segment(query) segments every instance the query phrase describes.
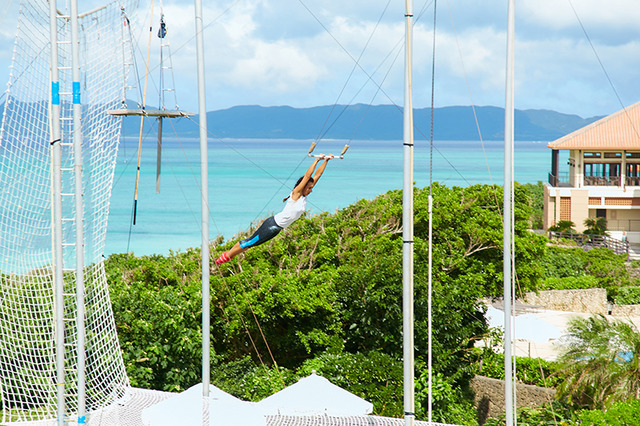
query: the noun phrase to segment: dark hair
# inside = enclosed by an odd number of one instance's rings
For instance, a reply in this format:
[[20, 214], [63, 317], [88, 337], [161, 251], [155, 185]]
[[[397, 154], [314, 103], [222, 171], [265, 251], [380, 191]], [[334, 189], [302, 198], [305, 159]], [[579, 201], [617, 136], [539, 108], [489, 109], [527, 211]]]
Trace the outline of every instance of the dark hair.
[[[294, 186], [294, 189], [301, 183], [304, 178], [304, 176], [303, 176], [299, 178]], [[286, 202], [289, 198], [291, 196], [288, 196], [281, 201]], [[310, 177], [308, 181], [309, 182], [314, 182], [314, 181], [313, 177]]]

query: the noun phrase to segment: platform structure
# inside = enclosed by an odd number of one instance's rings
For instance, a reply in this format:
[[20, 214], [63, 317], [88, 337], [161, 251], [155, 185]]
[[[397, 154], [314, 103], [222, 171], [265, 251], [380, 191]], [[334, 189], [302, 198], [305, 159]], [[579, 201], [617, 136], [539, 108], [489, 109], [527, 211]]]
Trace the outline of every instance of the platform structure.
[[190, 117], [195, 115], [194, 113], [177, 110], [153, 109], [146, 109], [139, 108], [135, 109], [120, 109], [112, 110], [108, 112], [110, 115], [119, 116], [141, 116], [146, 117], [167, 118], [171, 118]]

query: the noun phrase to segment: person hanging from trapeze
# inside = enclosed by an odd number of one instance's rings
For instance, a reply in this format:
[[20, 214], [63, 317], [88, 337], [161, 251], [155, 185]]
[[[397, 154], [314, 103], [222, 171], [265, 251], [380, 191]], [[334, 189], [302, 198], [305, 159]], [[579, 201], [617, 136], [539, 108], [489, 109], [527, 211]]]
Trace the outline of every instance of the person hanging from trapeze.
[[[282, 201], [287, 203], [281, 212], [266, 219], [251, 237], [242, 240], [238, 242], [228, 251], [222, 253], [215, 263], [219, 265], [229, 261], [239, 254], [243, 253], [250, 248], [265, 243], [274, 237], [282, 230], [287, 227], [301, 216], [306, 210], [306, 197], [312, 192], [313, 188], [322, 175], [329, 161], [334, 158], [334, 155], [330, 155], [318, 154], [315, 159], [302, 177], [298, 179], [293, 190], [287, 198]], [[309, 152], [310, 157], [315, 144], [315, 142]]]

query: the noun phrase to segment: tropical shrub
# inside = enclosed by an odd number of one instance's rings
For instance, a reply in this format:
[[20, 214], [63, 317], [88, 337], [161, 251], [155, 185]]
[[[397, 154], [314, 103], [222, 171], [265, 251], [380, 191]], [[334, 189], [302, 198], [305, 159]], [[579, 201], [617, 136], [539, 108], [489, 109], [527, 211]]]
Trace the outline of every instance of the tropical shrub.
[[106, 263], [111, 297], [118, 334], [128, 376], [133, 386], [170, 391], [181, 391], [200, 381], [201, 347], [201, 293], [200, 284], [193, 275], [198, 268], [195, 253], [189, 252], [175, 256], [153, 256], [137, 258], [130, 254], [111, 255]]
[[599, 286], [599, 282], [594, 276], [588, 275], [582, 275], [584, 276], [570, 277], [565, 277], [561, 278], [555, 277], [544, 279], [543, 289], [548, 290], [582, 289], [595, 288]]
[[559, 358], [561, 369], [561, 375], [564, 379], [558, 387], [558, 397], [565, 400], [576, 408], [597, 409], [606, 409], [614, 403], [639, 397], [640, 391], [640, 334], [634, 325], [621, 321], [611, 321], [601, 315], [587, 318], [575, 318], [570, 321], [565, 346]]
[[[517, 410], [517, 425], [522, 426], [575, 426], [579, 425], [574, 420], [573, 413], [569, 406], [557, 401], [550, 402], [537, 407], [524, 407]], [[505, 416], [503, 415], [498, 418], [490, 418], [483, 424], [486, 426], [502, 426], [506, 425]]]
[[598, 279], [600, 288], [610, 289], [614, 289], [621, 286], [627, 286], [631, 283], [628, 271], [626, 267], [626, 254], [617, 255], [613, 251], [606, 248], [596, 248], [583, 252], [583, 259], [586, 261], [585, 270], [589, 275], [592, 275]]
[[613, 251], [606, 248], [596, 248], [586, 251], [579, 248], [567, 248], [552, 246], [547, 248], [540, 261], [544, 276], [543, 280], [545, 284], [541, 287], [558, 289], [565, 288], [589, 288], [596, 287], [606, 289], [609, 300], [613, 300], [618, 291], [632, 282], [626, 264], [626, 255], [616, 255]]
[[635, 426], [639, 424], [640, 414], [640, 400], [635, 399], [624, 402], [617, 402], [611, 405], [606, 411], [596, 410], [587, 410], [579, 411], [576, 416], [578, 420], [577, 424], [581, 426]]
[[552, 278], [577, 277], [586, 275], [585, 267], [586, 267], [583, 250], [579, 248], [574, 249], [570, 248], [562, 248], [555, 246], [549, 246], [541, 259], [541, 263], [545, 279]]
[[568, 220], [560, 220], [562, 221], [558, 221], [555, 225], [549, 227], [547, 231], [562, 233], [576, 233], [575, 229], [575, 225], [572, 221]]
[[529, 204], [531, 208], [530, 223], [532, 229], [543, 229], [543, 219], [544, 197], [544, 185], [542, 181], [539, 181], [534, 184], [530, 183], [522, 184], [522, 187], [528, 192], [529, 198]]
[[[516, 379], [521, 383], [542, 387], [553, 388], [559, 384], [562, 380], [559, 374], [559, 367], [557, 363], [544, 360], [540, 358], [516, 357], [515, 365]], [[482, 357], [482, 361], [478, 366], [477, 374], [497, 379], [504, 380], [504, 354], [489, 352]]]
[[623, 287], [619, 289], [614, 299], [615, 303], [619, 305], [625, 305], [640, 304], [640, 286], [629, 286], [627, 287]]
[[[445, 377], [440, 373], [432, 375], [432, 420], [441, 423], [474, 426], [478, 424], [477, 415], [477, 411], [473, 403], [473, 398], [469, 389], [465, 387], [457, 386], [455, 380]], [[428, 420], [428, 372], [425, 368], [415, 381], [416, 417], [420, 419]]]
[[606, 218], [602, 217], [595, 218], [588, 218], [584, 220], [584, 225], [587, 229], [583, 232], [586, 234], [605, 235], [607, 230], [607, 222]]

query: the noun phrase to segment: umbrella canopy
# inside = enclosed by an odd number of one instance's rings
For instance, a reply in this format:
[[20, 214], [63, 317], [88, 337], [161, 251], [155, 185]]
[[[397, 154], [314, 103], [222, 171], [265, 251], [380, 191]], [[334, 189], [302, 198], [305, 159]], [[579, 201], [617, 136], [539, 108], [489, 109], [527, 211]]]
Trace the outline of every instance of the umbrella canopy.
[[[563, 331], [559, 328], [541, 318], [534, 313], [515, 316], [515, 335], [516, 339], [523, 339], [535, 342], [546, 342], [552, 339], [558, 339], [563, 335]], [[499, 327], [504, 329], [504, 312], [490, 306], [487, 311], [486, 317], [491, 327]]]
[[369, 415], [373, 409], [373, 404], [335, 385], [325, 378], [317, 375], [313, 372], [310, 376], [301, 379], [296, 383], [258, 402], [255, 406], [265, 415], [295, 415], [300, 416], [304, 415], [325, 414], [332, 416], [342, 416]]
[[[203, 399], [202, 384], [198, 384], [183, 392], [143, 410], [142, 415], [143, 424], [149, 426], [202, 425], [203, 411]], [[241, 400], [210, 384], [209, 405], [204, 407], [208, 411], [211, 425], [222, 426], [266, 426], [266, 418], [256, 408], [255, 403]]]

